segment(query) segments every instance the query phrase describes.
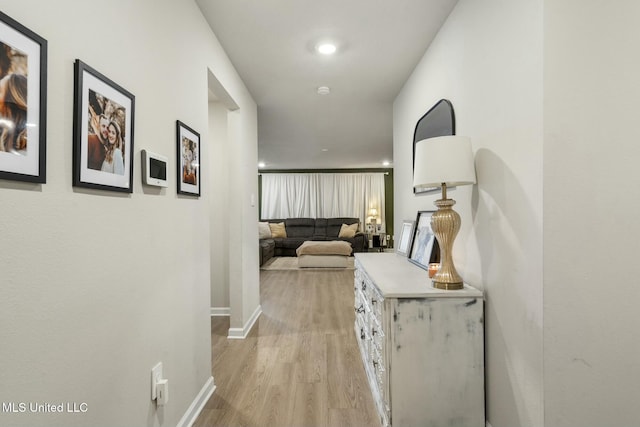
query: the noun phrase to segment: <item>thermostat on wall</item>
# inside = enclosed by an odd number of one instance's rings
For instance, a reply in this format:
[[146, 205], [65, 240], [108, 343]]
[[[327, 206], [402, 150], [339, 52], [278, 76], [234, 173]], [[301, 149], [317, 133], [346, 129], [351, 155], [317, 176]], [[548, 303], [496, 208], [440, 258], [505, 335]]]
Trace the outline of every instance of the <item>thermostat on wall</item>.
[[168, 187], [167, 174], [168, 159], [165, 157], [155, 153], [142, 149], [142, 171], [143, 183], [148, 185], [164, 187]]

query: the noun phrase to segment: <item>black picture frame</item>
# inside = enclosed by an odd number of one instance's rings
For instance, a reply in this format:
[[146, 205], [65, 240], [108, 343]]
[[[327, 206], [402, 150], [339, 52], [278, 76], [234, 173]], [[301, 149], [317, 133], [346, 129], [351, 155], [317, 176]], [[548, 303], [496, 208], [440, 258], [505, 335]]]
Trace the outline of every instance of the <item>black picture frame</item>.
[[431, 228], [430, 222], [432, 214], [436, 211], [419, 211], [413, 229], [413, 236], [411, 242], [411, 248], [408, 257], [409, 261], [428, 271], [429, 263], [439, 263], [440, 259], [440, 251], [438, 242]]
[[134, 95], [79, 59], [76, 59], [75, 64], [73, 148], [73, 186], [127, 193], [133, 193], [133, 171], [135, 99]]
[[7, 15], [0, 11], [0, 84], [12, 87], [7, 104], [12, 103], [16, 108], [8, 109], [3, 101], [0, 107], [0, 169], [0, 179], [38, 183], [46, 183], [47, 85], [47, 57], [48, 45], [46, 40]]
[[176, 121], [177, 135], [176, 145], [177, 149], [177, 194], [199, 197], [201, 193], [201, 171], [200, 134], [179, 120]]
[[[412, 162], [414, 174], [415, 172], [415, 155], [417, 142], [429, 138], [441, 136], [455, 135], [455, 116], [452, 103], [446, 99], [441, 99], [428, 110], [418, 121], [414, 130], [413, 147], [413, 160]], [[414, 186], [413, 190], [414, 194], [429, 193], [439, 191], [440, 187], [417, 189]]]

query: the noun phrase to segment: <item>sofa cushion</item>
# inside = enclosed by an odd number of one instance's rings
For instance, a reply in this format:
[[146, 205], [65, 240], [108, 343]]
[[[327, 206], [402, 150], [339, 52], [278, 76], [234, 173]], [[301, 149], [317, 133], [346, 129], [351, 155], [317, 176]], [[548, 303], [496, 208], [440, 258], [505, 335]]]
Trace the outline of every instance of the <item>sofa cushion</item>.
[[262, 265], [274, 256], [275, 247], [275, 243], [273, 239], [261, 239], [259, 242], [259, 249], [260, 265]]
[[341, 238], [350, 238], [354, 237], [357, 231], [358, 227], [358, 223], [355, 223], [350, 225], [344, 224], [342, 224], [338, 237]]
[[285, 228], [285, 224], [284, 222], [282, 223], [269, 223], [269, 225], [271, 232], [271, 236], [274, 238], [285, 238], [287, 237], [287, 233]]
[[301, 237], [310, 238], [314, 235], [315, 225], [315, 219], [307, 218], [291, 218], [285, 220], [286, 231], [287, 237]]
[[315, 221], [315, 225], [314, 236], [316, 236], [326, 238], [327, 234], [327, 219], [325, 218], [316, 218]]
[[326, 232], [327, 237], [335, 238], [339, 237], [338, 236], [343, 223], [349, 225], [356, 223], [360, 223], [358, 218], [328, 218], [327, 221], [327, 234]]
[[271, 230], [268, 222], [260, 222], [258, 223], [259, 233], [259, 239], [267, 239], [272, 237]]
[[275, 239], [276, 248], [287, 249], [291, 249], [296, 250], [303, 242], [307, 240], [306, 238], [302, 237], [289, 237], [285, 239]]

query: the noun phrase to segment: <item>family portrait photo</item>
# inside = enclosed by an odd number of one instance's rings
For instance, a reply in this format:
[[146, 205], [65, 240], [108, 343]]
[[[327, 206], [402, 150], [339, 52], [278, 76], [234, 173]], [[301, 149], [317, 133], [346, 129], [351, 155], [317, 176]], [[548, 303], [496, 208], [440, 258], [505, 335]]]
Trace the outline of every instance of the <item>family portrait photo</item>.
[[80, 60], [76, 60], [75, 69], [74, 126], [74, 157], [73, 166], [74, 186], [132, 193], [133, 187], [133, 134], [135, 97], [123, 88]]
[[90, 89], [88, 112], [89, 117], [87, 143], [87, 168], [120, 175], [124, 175], [124, 166], [125, 162], [124, 151], [125, 146], [124, 142], [126, 133], [125, 123], [126, 113], [124, 107], [102, 95]]
[[0, 12], [0, 178], [45, 183], [46, 151], [46, 133], [45, 129], [46, 119], [46, 41], [9, 17]]
[[182, 138], [183, 165], [182, 182], [186, 184], [197, 185], [198, 178], [197, 171], [197, 167], [198, 161], [196, 149], [198, 144], [187, 137]]

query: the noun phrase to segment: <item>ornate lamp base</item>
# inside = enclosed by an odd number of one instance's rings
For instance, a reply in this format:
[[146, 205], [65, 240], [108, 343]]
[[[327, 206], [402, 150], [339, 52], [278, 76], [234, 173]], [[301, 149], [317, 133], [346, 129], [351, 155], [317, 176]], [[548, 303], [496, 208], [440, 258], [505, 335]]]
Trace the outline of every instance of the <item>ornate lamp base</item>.
[[453, 290], [463, 289], [463, 280], [456, 270], [453, 262], [452, 253], [453, 243], [460, 228], [461, 222], [460, 215], [451, 208], [456, 203], [454, 200], [446, 198], [446, 188], [443, 183], [443, 198], [434, 202], [438, 209], [431, 217], [431, 226], [440, 246], [440, 268], [433, 278], [433, 286], [438, 289]]

